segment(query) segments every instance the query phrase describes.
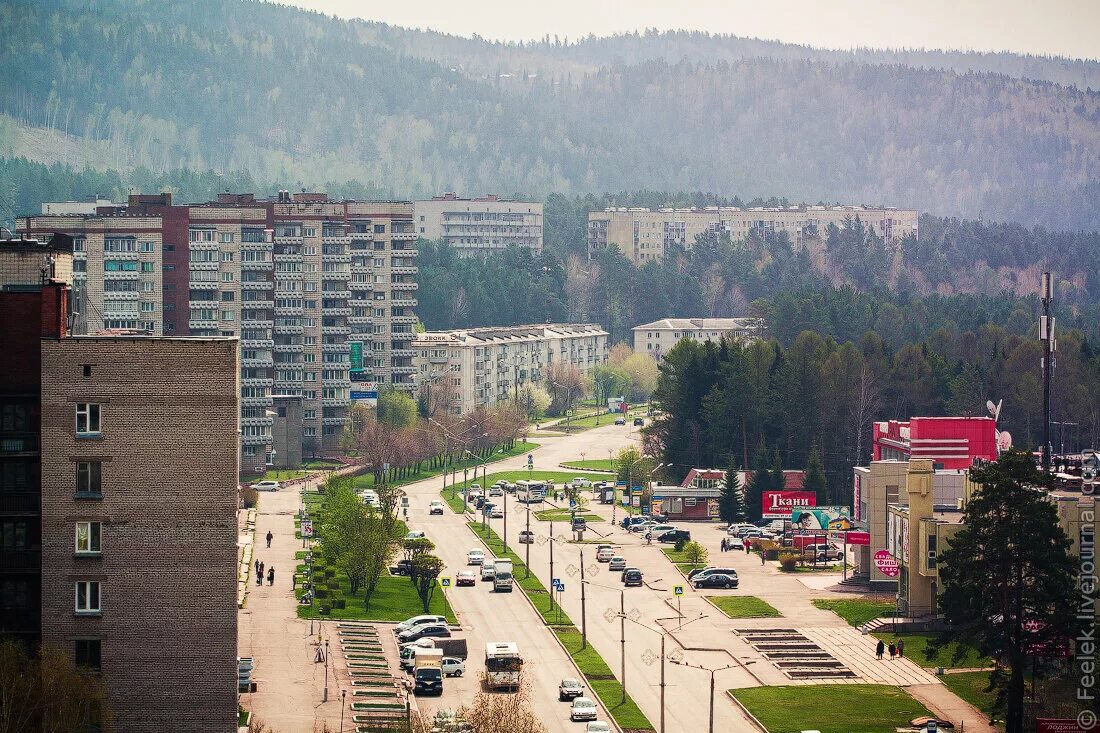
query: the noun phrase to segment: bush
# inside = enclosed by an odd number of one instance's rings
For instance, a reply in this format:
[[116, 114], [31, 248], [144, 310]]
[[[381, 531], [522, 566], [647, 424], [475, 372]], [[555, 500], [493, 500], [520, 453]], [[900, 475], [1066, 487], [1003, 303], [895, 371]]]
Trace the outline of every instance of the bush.
[[330, 567], [326, 567], [324, 571], [324, 577], [330, 579], [335, 578], [336, 574], [336, 570]]
[[674, 548], [676, 552], [682, 552], [687, 542], [683, 538], [676, 540], [675, 545], [674, 543]]
[[328, 605], [321, 605], [319, 608], [319, 613], [322, 615], [331, 615], [331, 607]]
[[796, 568], [801, 556], [798, 553], [784, 552], [779, 555], [780, 566], [782, 570], [789, 572], [793, 572]]
[[315, 590], [315, 597], [318, 599], [327, 599], [329, 595], [329, 591], [327, 587], [322, 586], [318, 586]]
[[332, 604], [333, 608], [338, 609], [345, 609], [346, 605], [346, 600], [343, 598], [339, 598], [334, 600], [333, 600]]
[[253, 508], [257, 505], [258, 497], [258, 491], [250, 486], [246, 486], [240, 489], [240, 498], [245, 508]]

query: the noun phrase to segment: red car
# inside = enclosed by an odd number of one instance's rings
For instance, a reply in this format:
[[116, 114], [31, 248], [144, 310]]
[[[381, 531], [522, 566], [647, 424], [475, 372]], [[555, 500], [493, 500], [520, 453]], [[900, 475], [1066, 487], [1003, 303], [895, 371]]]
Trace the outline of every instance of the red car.
[[462, 570], [456, 574], [456, 586], [476, 586], [476, 575], [471, 571]]

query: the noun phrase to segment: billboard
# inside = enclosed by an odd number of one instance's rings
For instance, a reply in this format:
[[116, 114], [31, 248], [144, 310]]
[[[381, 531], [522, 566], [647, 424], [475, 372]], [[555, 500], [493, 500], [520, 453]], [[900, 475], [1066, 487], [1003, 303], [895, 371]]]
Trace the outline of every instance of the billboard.
[[792, 529], [811, 530], [845, 530], [852, 529], [854, 525], [852, 521], [850, 508], [846, 506], [818, 506], [813, 508], [797, 509], [792, 509], [790, 516]]
[[377, 406], [378, 393], [375, 382], [362, 382], [357, 385], [358, 389], [352, 389], [350, 392], [350, 398], [352, 402], [363, 404], [373, 408]]
[[776, 519], [790, 519], [793, 510], [800, 508], [811, 508], [816, 506], [816, 492], [798, 491], [764, 491], [762, 495], [762, 517]]
[[349, 341], [348, 344], [350, 348], [350, 371], [355, 373], [364, 371], [363, 356], [363, 343], [358, 341]]

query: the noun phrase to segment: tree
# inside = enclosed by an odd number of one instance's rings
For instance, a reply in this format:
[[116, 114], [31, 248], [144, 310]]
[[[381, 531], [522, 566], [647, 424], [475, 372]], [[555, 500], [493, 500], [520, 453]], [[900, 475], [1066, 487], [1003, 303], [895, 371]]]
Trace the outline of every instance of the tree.
[[628, 375], [630, 384], [630, 393], [629, 398], [633, 401], [647, 401], [655, 390], [659, 373], [657, 361], [647, 353], [635, 352], [622, 363], [622, 370]]
[[592, 384], [592, 390], [597, 400], [597, 407], [602, 408], [608, 398], [619, 396], [627, 397], [626, 392], [630, 385], [630, 377], [624, 369], [617, 367], [605, 365], [597, 365], [590, 370], [589, 377]]
[[28, 733], [35, 731], [46, 733], [70, 733], [77, 730], [86, 730], [97, 724], [102, 731], [113, 731], [113, 718], [107, 706], [106, 690], [101, 677], [96, 673], [76, 666], [70, 656], [55, 646], [45, 643], [37, 649], [37, 654], [28, 654], [23, 646], [10, 638], [0, 638], [0, 733]]
[[748, 485], [745, 498], [748, 517], [752, 521], [759, 521], [762, 516], [762, 501], [764, 492], [772, 490], [773, 484], [773, 477], [768, 468], [769, 454], [762, 438], [755, 454], [755, 469]]
[[437, 583], [437, 579], [444, 566], [443, 561], [436, 556], [427, 553], [415, 555], [410, 570], [410, 577], [416, 588], [417, 593], [421, 601], [423, 612], [428, 613], [430, 608], [431, 600]]
[[419, 538], [407, 539], [402, 542], [402, 548], [405, 555], [405, 559], [415, 563], [416, 559], [420, 556], [430, 554], [436, 547], [434, 543], [429, 539], [425, 537]]
[[537, 419], [545, 414], [551, 403], [551, 397], [548, 391], [541, 385], [529, 382], [523, 385], [520, 390], [520, 404], [523, 405], [530, 417]]
[[980, 486], [967, 503], [963, 525], [939, 558], [943, 592], [939, 605], [950, 627], [938, 637], [936, 645], [956, 641], [976, 648], [984, 655], [1003, 661], [1007, 668], [1007, 680], [991, 675], [991, 682], [1002, 687], [1000, 698], [1005, 702], [1006, 733], [1023, 733], [1024, 671], [1032, 649], [1070, 644], [1080, 625], [1074, 614], [1080, 599], [1076, 595], [1076, 567], [1069, 553], [1070, 541], [1058, 524], [1057, 510], [1046, 494], [1049, 476], [1040, 472], [1029, 453], [1012, 449], [994, 463], [970, 469], [970, 477]]
[[392, 388], [385, 391], [381, 391], [378, 396], [376, 411], [378, 421], [398, 428], [411, 427], [416, 421], [418, 410], [416, 401], [405, 393]]
[[832, 503], [831, 496], [828, 491], [827, 480], [816, 443], [812, 448], [807, 464], [803, 487], [805, 491], [812, 491], [816, 493], [821, 504], [827, 505]]
[[745, 501], [737, 472], [732, 466], [726, 472], [724, 481], [718, 500], [719, 515], [726, 524], [744, 521], [746, 517]]
[[688, 562], [697, 567], [705, 565], [708, 555], [708, 550], [697, 541], [690, 541], [685, 544], [683, 548], [684, 557]]
[[549, 413], [556, 415], [565, 414], [573, 405], [575, 401], [584, 395], [585, 387], [585, 378], [577, 367], [569, 363], [556, 362], [546, 370], [547, 386], [552, 397], [552, 401]]

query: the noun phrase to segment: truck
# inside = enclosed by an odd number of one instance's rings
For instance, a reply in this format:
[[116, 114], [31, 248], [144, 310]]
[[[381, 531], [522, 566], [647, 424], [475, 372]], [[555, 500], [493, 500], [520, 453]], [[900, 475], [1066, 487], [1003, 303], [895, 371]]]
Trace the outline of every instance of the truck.
[[513, 565], [511, 560], [505, 559], [499, 559], [494, 562], [494, 567], [493, 586], [494, 592], [511, 592], [513, 588]]
[[468, 648], [466, 639], [450, 638], [437, 638], [435, 639], [426, 639], [403, 646], [400, 650], [399, 657], [399, 664], [401, 669], [410, 670], [414, 669], [415, 665], [416, 652], [425, 649], [435, 649], [441, 651], [444, 657], [451, 657], [463, 660], [468, 658]]
[[421, 695], [443, 695], [442, 659], [444, 655], [442, 649], [429, 648], [415, 650], [413, 669], [414, 694]]

